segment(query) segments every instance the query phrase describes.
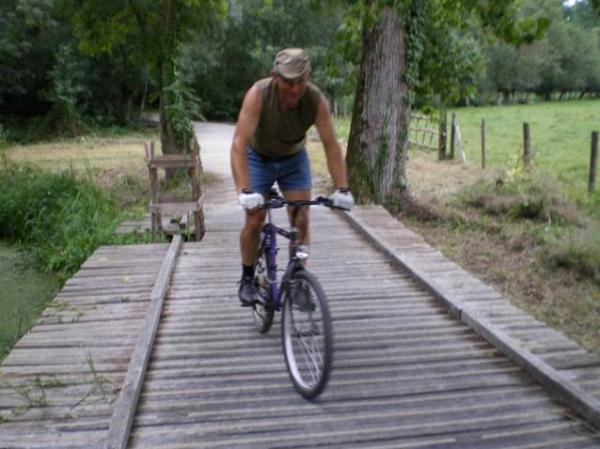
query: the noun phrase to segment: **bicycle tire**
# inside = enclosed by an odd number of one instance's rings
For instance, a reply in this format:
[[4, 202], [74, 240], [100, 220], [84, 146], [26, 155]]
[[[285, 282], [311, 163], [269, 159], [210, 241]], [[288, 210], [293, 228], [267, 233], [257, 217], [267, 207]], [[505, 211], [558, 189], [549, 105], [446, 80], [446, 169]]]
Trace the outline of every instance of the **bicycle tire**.
[[299, 394], [306, 399], [314, 399], [323, 391], [329, 379], [333, 358], [333, 334], [330, 314], [323, 289], [315, 276], [306, 270], [300, 270], [293, 274], [286, 290], [284, 300], [282, 320], [282, 343], [287, 369], [294, 387]]
[[273, 304], [273, 298], [271, 298], [271, 294], [270, 281], [268, 277], [267, 261], [266, 258], [267, 257], [265, 249], [261, 246], [255, 267], [254, 280], [257, 290], [257, 295], [256, 300], [253, 304], [252, 308], [254, 321], [257, 329], [261, 334], [267, 333], [270, 329], [273, 323], [275, 310]]

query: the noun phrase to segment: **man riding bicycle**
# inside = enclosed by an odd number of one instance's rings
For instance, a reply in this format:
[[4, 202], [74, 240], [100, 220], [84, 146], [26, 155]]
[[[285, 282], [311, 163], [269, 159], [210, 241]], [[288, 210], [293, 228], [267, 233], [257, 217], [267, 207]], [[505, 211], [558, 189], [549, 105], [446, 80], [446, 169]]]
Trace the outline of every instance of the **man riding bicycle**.
[[[239, 115], [231, 148], [231, 166], [239, 202], [245, 210], [245, 222], [240, 235], [240, 244], [242, 263], [242, 275], [239, 291], [239, 299], [243, 306], [251, 306], [256, 294], [256, 287], [253, 282], [254, 266], [260, 241], [260, 232], [266, 217], [266, 210], [259, 208], [276, 180], [286, 200], [310, 200], [312, 184], [310, 164], [305, 148], [306, 132], [314, 123], [324, 146], [328, 169], [336, 188], [330, 198], [336, 206], [350, 208], [354, 202], [352, 194], [348, 188], [346, 168], [341, 149], [334, 132], [328, 103], [321, 91], [309, 81], [311, 67], [308, 55], [302, 49], [290, 48], [281, 51], [276, 55], [271, 77], [257, 81], [245, 95]], [[296, 224], [300, 233], [299, 244], [309, 245], [309, 224], [308, 207], [299, 211]]]

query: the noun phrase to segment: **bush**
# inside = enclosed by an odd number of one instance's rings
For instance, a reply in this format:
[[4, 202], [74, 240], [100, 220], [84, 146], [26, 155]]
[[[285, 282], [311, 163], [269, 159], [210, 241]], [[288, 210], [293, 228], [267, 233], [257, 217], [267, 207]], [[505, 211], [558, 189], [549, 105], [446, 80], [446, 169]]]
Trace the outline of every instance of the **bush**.
[[462, 191], [459, 205], [478, 210], [480, 221], [486, 223], [492, 221], [494, 232], [501, 232], [512, 250], [519, 251], [530, 246], [538, 247], [542, 262], [552, 268], [565, 268], [581, 277], [590, 279], [600, 284], [600, 229], [598, 224], [576, 208], [574, 204], [565, 199], [554, 185], [548, 181], [531, 175], [522, 174], [517, 176], [496, 179], [495, 182], [481, 181]]
[[546, 180], [525, 175], [520, 175], [509, 179], [499, 178], [493, 183], [481, 181], [464, 191], [461, 199], [467, 205], [479, 209], [490, 216], [500, 216], [513, 219], [522, 219], [543, 222], [578, 224], [581, 219], [574, 205], [564, 198], [557, 188]]
[[78, 179], [73, 172], [65, 172], [58, 174], [44, 172], [30, 167], [17, 166], [5, 162], [0, 168], [0, 238], [18, 242], [32, 251], [41, 267], [46, 270], [59, 272], [64, 279], [74, 273], [92, 252], [100, 245], [110, 242], [114, 229], [122, 217], [114, 202], [102, 192], [89, 180]]
[[573, 270], [592, 279], [600, 285], [600, 229], [596, 226], [592, 226], [584, 232], [576, 233], [566, 233], [566, 235], [548, 236], [546, 240], [548, 250], [544, 256], [545, 261], [552, 266], [566, 268]]

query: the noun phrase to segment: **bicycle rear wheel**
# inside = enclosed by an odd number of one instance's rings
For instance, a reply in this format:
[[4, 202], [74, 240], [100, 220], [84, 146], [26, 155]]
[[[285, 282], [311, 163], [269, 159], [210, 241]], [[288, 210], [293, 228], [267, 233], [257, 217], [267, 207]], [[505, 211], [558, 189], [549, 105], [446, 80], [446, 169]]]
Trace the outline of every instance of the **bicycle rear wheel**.
[[270, 329], [273, 323], [274, 315], [274, 302], [271, 293], [270, 282], [268, 275], [266, 256], [265, 248], [261, 248], [259, 252], [255, 269], [254, 279], [257, 287], [257, 293], [256, 300], [253, 305], [253, 317], [257, 328], [260, 333], [267, 333]]
[[292, 382], [297, 392], [306, 399], [312, 399], [318, 396], [324, 389], [328, 381], [331, 369], [333, 356], [333, 340], [331, 320], [329, 310], [323, 289], [315, 276], [303, 269], [293, 274], [286, 291], [283, 308], [282, 323], [282, 338], [283, 350], [288, 371]]

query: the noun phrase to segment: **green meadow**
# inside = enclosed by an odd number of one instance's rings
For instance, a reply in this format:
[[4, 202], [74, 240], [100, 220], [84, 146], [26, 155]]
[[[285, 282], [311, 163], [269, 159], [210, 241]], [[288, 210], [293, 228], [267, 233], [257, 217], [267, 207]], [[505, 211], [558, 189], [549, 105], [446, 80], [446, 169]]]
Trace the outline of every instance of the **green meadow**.
[[488, 168], [499, 168], [507, 170], [520, 170], [523, 152], [523, 123], [529, 123], [531, 136], [532, 170], [544, 177], [549, 177], [559, 184], [561, 190], [574, 201], [585, 206], [593, 216], [600, 217], [600, 179], [597, 180], [596, 191], [592, 196], [587, 193], [591, 148], [591, 131], [600, 131], [600, 100], [583, 100], [579, 101], [542, 103], [527, 105], [510, 105], [499, 107], [475, 107], [455, 109], [467, 162], [481, 165], [481, 120], [485, 118], [486, 128], [486, 164]]

